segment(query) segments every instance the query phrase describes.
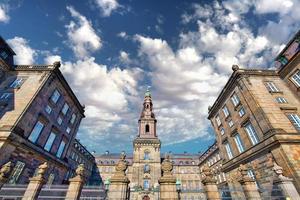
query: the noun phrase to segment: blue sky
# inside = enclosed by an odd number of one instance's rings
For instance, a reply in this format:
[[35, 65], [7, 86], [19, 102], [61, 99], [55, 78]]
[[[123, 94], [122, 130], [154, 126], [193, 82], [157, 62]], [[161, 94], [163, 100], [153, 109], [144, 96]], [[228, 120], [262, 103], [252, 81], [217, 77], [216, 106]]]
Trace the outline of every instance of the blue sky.
[[207, 107], [212, 104], [231, 73], [231, 65], [237, 64], [244, 68], [252, 67], [273, 68], [272, 61], [284, 45], [299, 30], [300, 12], [300, 0], [256, 0], [198, 1], [166, 0], [162, 1], [130, 0], [111, 0], [63, 1], [55, 0], [17, 1], [1, 0], [0, 5], [0, 33], [17, 53], [15, 60], [16, 64], [49, 63], [60, 60], [62, 64], [61, 70], [80, 100], [86, 107], [86, 117], [82, 122], [78, 135], [80, 141], [90, 149], [102, 154], [106, 149], [115, 152], [124, 150], [128, 152], [132, 151], [132, 140], [137, 136], [137, 121], [142, 107], [143, 95], [147, 86], [151, 86], [155, 112], [158, 122], [158, 134], [163, 144], [163, 151], [181, 152], [186, 151], [194, 153], [205, 150], [214, 141], [214, 135], [207, 117]]

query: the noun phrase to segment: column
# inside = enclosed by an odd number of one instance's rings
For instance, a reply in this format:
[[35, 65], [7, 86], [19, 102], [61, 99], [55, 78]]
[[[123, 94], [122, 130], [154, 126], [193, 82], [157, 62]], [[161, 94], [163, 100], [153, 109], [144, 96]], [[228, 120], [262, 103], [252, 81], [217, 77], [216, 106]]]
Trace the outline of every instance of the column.
[[273, 184], [278, 186], [282, 192], [284, 196], [292, 200], [296, 200], [300, 199], [300, 196], [295, 187], [293, 183], [293, 179], [283, 176], [283, 169], [278, 164], [274, 162], [274, 166], [273, 168], [275, 177], [273, 181]]
[[241, 174], [239, 182], [241, 183], [245, 196], [247, 200], [259, 200], [261, 199], [260, 195], [258, 191], [258, 188], [256, 184], [255, 180], [248, 176], [248, 170], [246, 166], [241, 164], [239, 168], [240, 176]]
[[161, 168], [162, 168], [163, 176], [159, 179], [160, 189], [160, 199], [163, 200], [176, 200], [178, 199], [178, 195], [176, 189], [176, 178], [172, 175], [172, 171], [173, 167], [172, 163], [169, 158], [169, 156], [168, 154], [162, 163]]
[[10, 175], [11, 171], [13, 167], [13, 163], [10, 161], [8, 162], [1, 167], [0, 172], [0, 189], [1, 189], [3, 185], [7, 182]]
[[203, 168], [203, 173], [202, 171], [204, 178], [203, 177], [202, 182], [204, 186], [204, 191], [205, 189], [206, 196], [208, 200], [219, 200], [221, 199], [220, 196], [216, 182], [216, 181], [213, 176], [213, 174], [210, 168], [206, 165]]
[[79, 200], [81, 195], [81, 193], [84, 183], [85, 179], [84, 175], [85, 171], [84, 166], [83, 164], [79, 164], [76, 170], [76, 176], [70, 179], [69, 180], [69, 185], [68, 189], [65, 200]]
[[38, 170], [37, 175], [29, 179], [30, 181], [23, 197], [22, 200], [34, 200], [38, 198], [40, 192], [42, 187], [45, 183], [46, 182], [44, 176], [48, 167], [48, 165], [46, 161], [45, 163], [41, 164], [38, 168]]
[[126, 200], [127, 198], [129, 187], [128, 189], [129, 180], [126, 176], [125, 172], [128, 166], [128, 162], [125, 160], [126, 156], [125, 154], [121, 154], [120, 159], [116, 165], [115, 169], [115, 173], [113, 177], [110, 180], [110, 184], [108, 192], [108, 199], [111, 200]]

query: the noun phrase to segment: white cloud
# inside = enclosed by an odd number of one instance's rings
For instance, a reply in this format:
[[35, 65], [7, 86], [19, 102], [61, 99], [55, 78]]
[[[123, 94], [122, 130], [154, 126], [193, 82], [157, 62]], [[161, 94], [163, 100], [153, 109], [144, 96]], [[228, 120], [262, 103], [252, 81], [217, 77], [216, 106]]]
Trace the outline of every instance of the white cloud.
[[0, 22], [2, 22], [7, 23], [10, 19], [9, 15], [8, 14], [8, 6], [4, 4], [0, 4]]
[[46, 64], [52, 64], [57, 61], [61, 61], [60, 62], [62, 61], [61, 56], [57, 55], [50, 55], [44, 58], [45, 65]]
[[36, 50], [31, 48], [29, 45], [27, 40], [21, 37], [15, 37], [6, 41], [9, 44], [16, 54], [14, 57], [15, 64], [22, 64], [20, 65], [32, 64], [34, 63], [37, 56], [38, 55]]
[[117, 36], [126, 40], [130, 38], [129, 37], [127, 33], [123, 31], [119, 33], [118, 32]]
[[270, 13], [274, 12], [275, 13], [279, 13], [282, 15], [286, 14], [292, 10], [293, 6], [295, 6], [292, 0], [257, 0], [255, 3], [255, 7], [257, 12], [261, 14], [264, 13]]
[[100, 8], [101, 12], [103, 17], [107, 17], [111, 15], [112, 12], [120, 7], [119, 2], [118, 4], [117, 0], [95, 0], [96, 5]]
[[81, 58], [82, 58], [86, 57], [90, 55], [90, 53], [94, 52], [102, 47], [102, 43], [101, 39], [93, 28], [91, 22], [87, 20], [87, 18], [76, 11], [73, 7], [69, 6], [67, 6], [67, 10], [71, 13], [71, 15], [76, 21], [77, 22], [72, 21], [66, 26], [67, 30], [68, 39], [72, 49], [76, 57]]
[[127, 64], [131, 63], [131, 59], [129, 57], [129, 53], [128, 53], [124, 51], [120, 51], [120, 53], [119, 58], [122, 63], [127, 63]]
[[[142, 72], [139, 68], [121, 69], [117, 67], [110, 69], [105, 65], [98, 64], [92, 56], [91, 58], [80, 60], [74, 63], [70, 62], [63, 62], [61, 69], [67, 80], [75, 92], [81, 103], [82, 103], [86, 106], [85, 113], [86, 117], [82, 122], [80, 130], [80, 133], [84, 134], [84, 138], [97, 136], [102, 142], [104, 135], [113, 138], [116, 130], [120, 128], [125, 120], [127, 125], [134, 123], [132, 119], [138, 117], [133, 114], [133, 110], [129, 108], [130, 104], [138, 99], [138, 82], [142, 76]], [[118, 135], [120, 141], [126, 141], [130, 139], [126, 134], [124, 135]], [[100, 142], [94, 138], [95, 143]], [[130, 126], [131, 129], [136, 127]], [[133, 134], [128, 132], [127, 134]]]

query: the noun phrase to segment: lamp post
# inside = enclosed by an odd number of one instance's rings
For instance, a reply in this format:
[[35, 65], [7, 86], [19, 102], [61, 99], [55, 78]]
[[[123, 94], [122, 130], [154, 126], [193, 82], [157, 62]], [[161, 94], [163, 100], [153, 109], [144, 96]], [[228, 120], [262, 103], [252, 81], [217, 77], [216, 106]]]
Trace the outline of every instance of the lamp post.
[[110, 183], [110, 179], [106, 179], [104, 183], [105, 187], [105, 198], [104, 199], [106, 200], [107, 198], [107, 196], [109, 188]]
[[178, 200], [180, 200], [181, 184], [181, 182], [178, 178], [176, 181], [176, 190], [178, 194]]

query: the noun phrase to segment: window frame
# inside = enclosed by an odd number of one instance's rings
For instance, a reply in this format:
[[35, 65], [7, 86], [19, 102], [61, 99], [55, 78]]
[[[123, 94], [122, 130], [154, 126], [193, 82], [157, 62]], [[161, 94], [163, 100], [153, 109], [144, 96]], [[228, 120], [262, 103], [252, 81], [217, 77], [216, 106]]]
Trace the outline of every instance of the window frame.
[[[260, 142], [259, 137], [256, 130], [255, 129], [252, 123], [250, 122], [249, 122], [245, 124], [244, 127], [245, 130], [251, 142], [251, 143], [253, 146], [259, 143]], [[249, 129], [248, 128], [248, 127], [252, 127]], [[252, 130], [250, 131], [249, 131], [250, 129]]]
[[[39, 119], [38, 119], [31, 130], [31, 131], [28, 137], [27, 138], [29, 141], [35, 144], [37, 143], [46, 125], [46, 123]], [[32, 135], [35, 128], [38, 123], [42, 124], [42, 128], [40, 129], [39, 133], [36, 134], [38, 134], [35, 138], [35, 140]], [[34, 139], [31, 139], [32, 138]]]
[[[55, 132], [51, 131], [49, 135], [43, 148], [44, 148], [44, 150], [48, 151], [46, 152], [51, 152], [51, 150], [55, 141], [55, 140], [57, 136], [57, 134]], [[54, 134], [54, 139], [53, 137], [52, 141], [50, 140], [51, 136], [53, 136]], [[51, 146], [47, 148], [47, 145], [50, 145]], [[51, 142], [48, 144], [49, 140]]]
[[224, 143], [225, 149], [227, 153], [227, 156], [229, 159], [230, 160], [234, 157], [230, 143], [228, 141]]
[[[291, 77], [292, 82], [294, 83], [297, 88], [299, 88], [300, 86], [300, 70], [299, 69], [295, 71], [295, 72]], [[297, 77], [295, 80], [294, 76], [298, 76]]]
[[234, 106], [235, 107], [239, 105], [240, 103], [240, 99], [236, 93], [234, 92], [231, 96], [230, 98], [232, 103]]
[[[50, 97], [52, 103], [57, 104], [57, 103], [62, 95], [58, 89], [56, 88], [52, 93]], [[57, 91], [58, 95], [58, 96], [55, 100], [54, 95]]]
[[230, 116], [230, 113], [227, 106], [225, 104], [222, 108], [223, 113], [226, 119], [228, 116]]
[[266, 80], [265, 85], [267, 89], [270, 93], [275, 93], [280, 92], [280, 90], [273, 81], [267, 81]]
[[[60, 142], [59, 146], [55, 155], [56, 155], [57, 158], [62, 158], [63, 154], [65, 150], [65, 148], [67, 144], [67, 142], [66, 142], [62, 139]], [[63, 145], [62, 150], [60, 150], [61, 148], [62, 143], [64, 143], [64, 147]], [[62, 153], [59, 153], [60, 152]]]
[[233, 136], [234, 138], [234, 140], [236, 144], [237, 148], [239, 152], [239, 153], [243, 153], [245, 150], [245, 148], [242, 140], [239, 133], [237, 133]]
[[299, 117], [298, 113], [289, 113], [288, 112], [287, 117], [292, 124], [295, 129], [299, 132], [300, 132], [300, 115]]

